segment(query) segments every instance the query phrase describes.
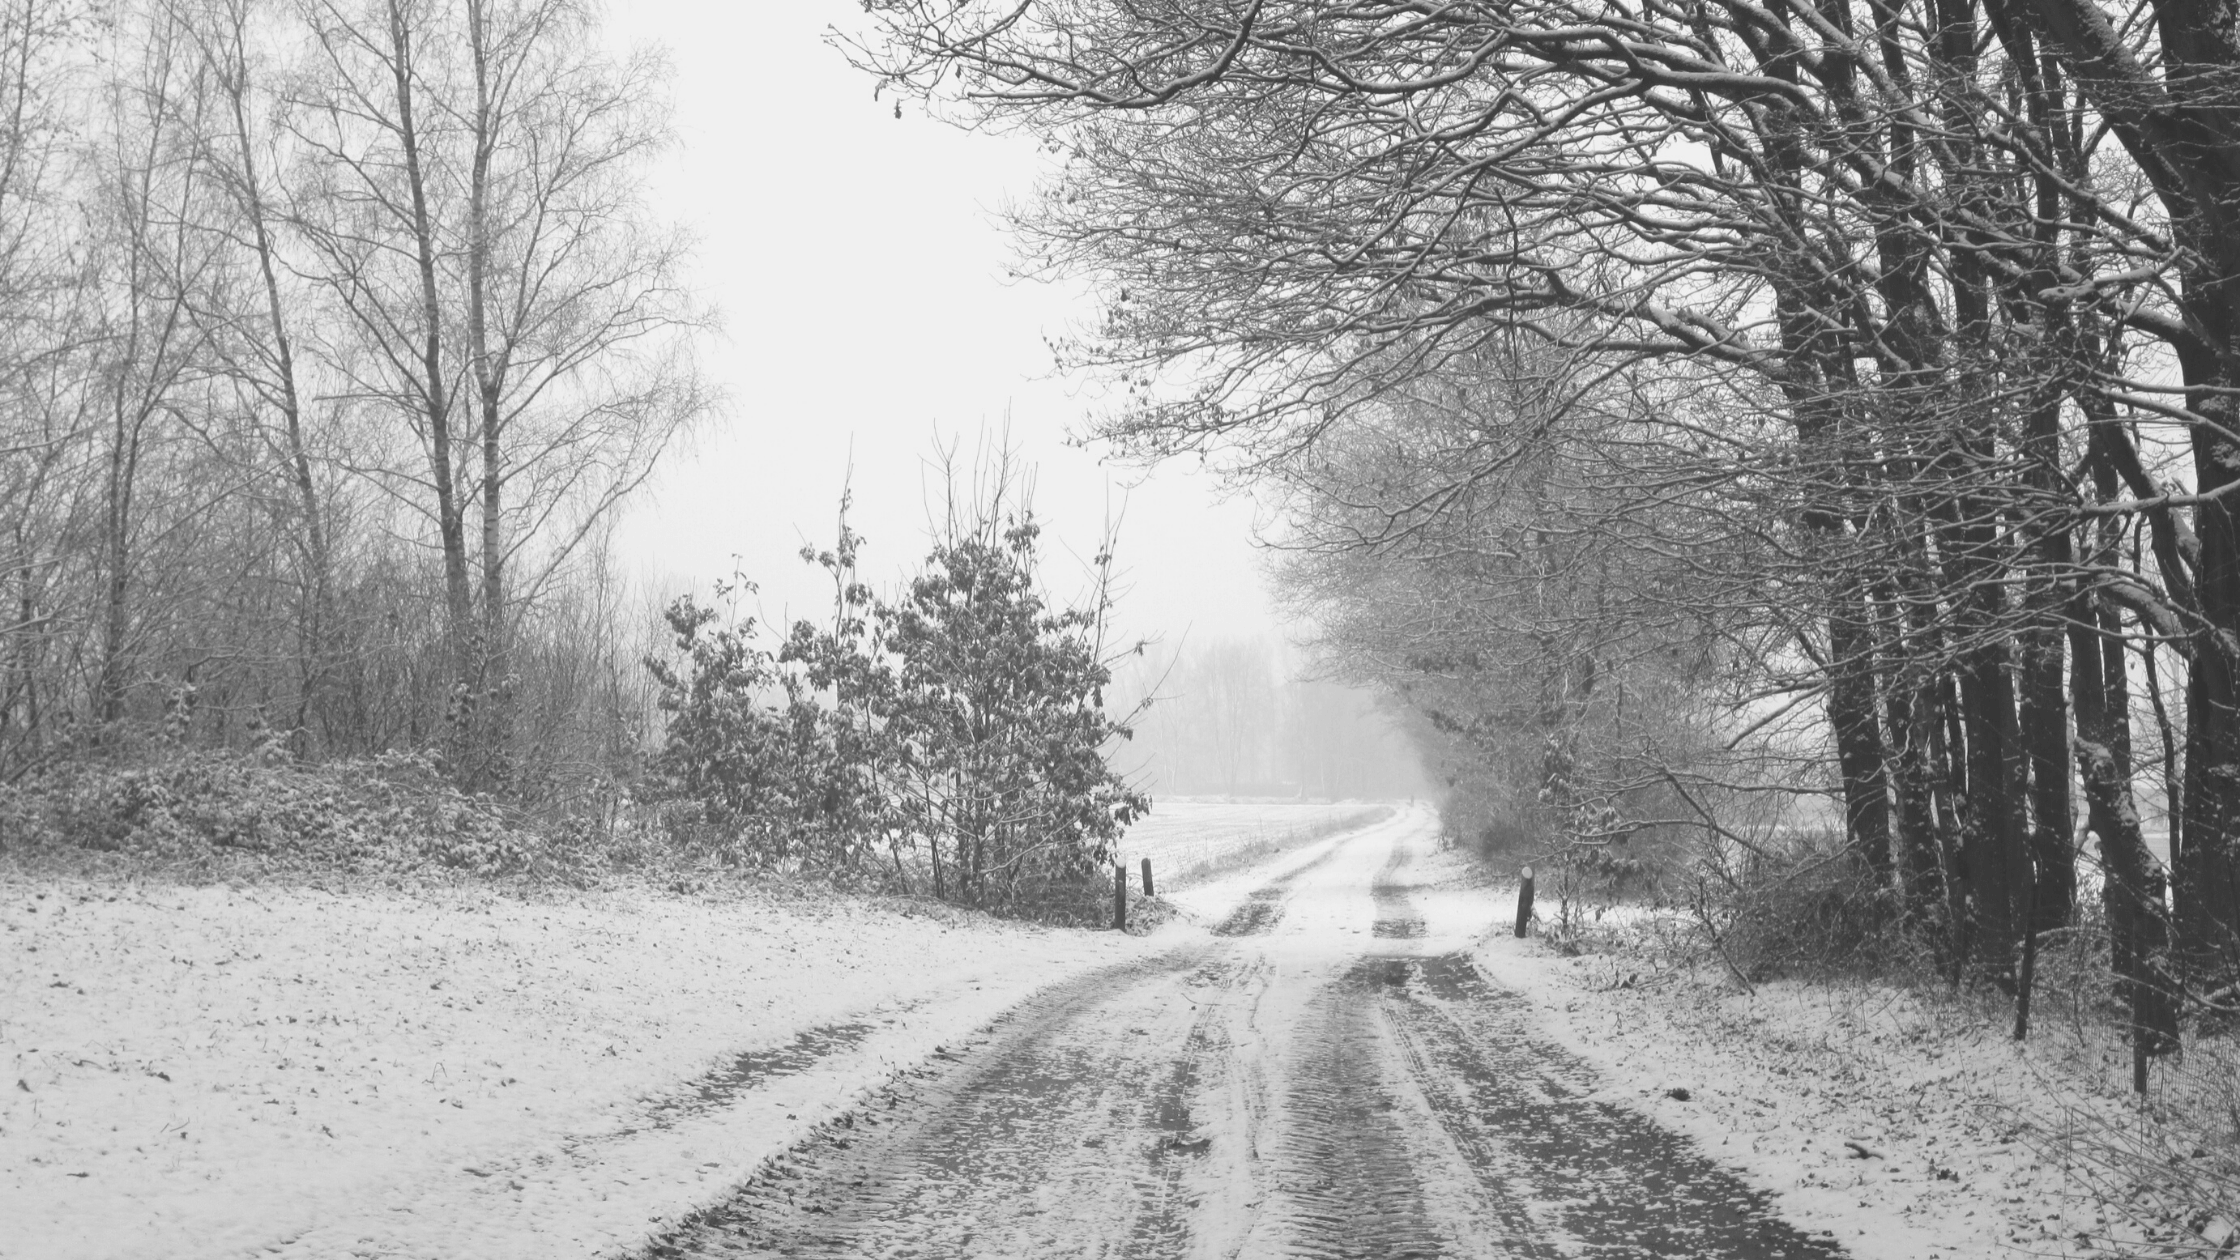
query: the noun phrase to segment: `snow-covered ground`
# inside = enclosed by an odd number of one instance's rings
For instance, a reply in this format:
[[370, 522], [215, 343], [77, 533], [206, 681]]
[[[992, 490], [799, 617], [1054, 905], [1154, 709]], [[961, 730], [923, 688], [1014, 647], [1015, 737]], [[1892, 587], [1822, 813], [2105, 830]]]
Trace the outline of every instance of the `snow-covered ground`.
[[[2116, 1178], [2097, 1165], [2112, 1135], [2143, 1132], [2129, 1089], [2129, 1057], [2104, 1027], [2070, 1019], [2050, 1001], [2042, 1004], [2033, 1038], [2012, 1042], [1998, 1013], [1971, 1009], [1955, 999], [1882, 985], [1775, 982], [1745, 993], [1714, 970], [1660, 968], [1648, 954], [1560, 955], [1540, 939], [1514, 940], [1505, 917], [1471, 952], [1486, 977], [1525, 996], [1549, 1040], [1592, 1064], [1605, 1079], [1605, 1096], [1693, 1139], [1708, 1155], [1743, 1170], [1799, 1226], [1830, 1230], [1862, 1260], [1917, 1260], [1937, 1256], [2215, 1256], [2240, 1222], [2240, 1206], [2149, 1234], [2107, 1207]], [[1515, 887], [1446, 888], [1417, 894], [1433, 926], [1482, 919], [1489, 899], [1513, 912]], [[2181, 1088], [2177, 1068], [2157, 1067], [2157, 1090]]]
[[[997, 1014], [1047, 986], [1174, 948], [1272, 880], [1295, 889], [1283, 932], [1363, 949], [1366, 901], [1329, 923], [1309, 871], [1336, 887], [1361, 882], [1326, 861], [1342, 846], [1326, 838], [1176, 890], [1187, 919], [1148, 938], [1044, 929], [907, 903], [758, 892], [688, 898], [620, 891], [526, 897], [463, 889], [405, 892], [0, 880], [0, 1256], [12, 1260], [264, 1256], [614, 1257], [704, 1205], [898, 1073], [976, 1037]], [[1770, 984], [1744, 995], [1708, 972], [1678, 971], [1624, 954], [1568, 958], [1504, 932], [1512, 890], [1485, 886], [1453, 854], [1424, 855], [1406, 877], [1425, 924], [1421, 950], [1465, 949], [1485, 976], [1526, 996], [1534, 1035], [1587, 1061], [1602, 1077], [1601, 1096], [1678, 1131], [1773, 1195], [1782, 1215], [1870, 1260], [1942, 1256], [2211, 1254], [2134, 1246], [2084, 1191], [2085, 1159], [2045, 1158], [2045, 1135], [2123, 1124], [2125, 1065], [2047, 1008], [2037, 1037], [2019, 1047], [1965, 1008], [1888, 988]], [[1257, 843], [1234, 805], [1163, 805], [1173, 845], [1187, 842], [1176, 820], [1199, 808], [1209, 831]]]
[[1262, 857], [1390, 815], [1391, 806], [1359, 801], [1230, 800], [1219, 798], [1160, 798], [1149, 815], [1131, 827], [1118, 847], [1118, 856], [1132, 868], [1144, 858], [1151, 858], [1159, 886], [1180, 887], [1227, 868], [1233, 859]]
[[[523, 898], [468, 889], [328, 892], [302, 887], [59, 882], [0, 877], [0, 1258], [15, 1260], [250, 1256], [551, 1257], [614, 1254], [698, 1205], [876, 1084], [968, 1033], [1038, 988], [1163, 946], [1118, 934], [1047, 929], [904, 903], [757, 893], [695, 898], [613, 891]], [[1217, 837], [1250, 829], [1241, 805], [1204, 807]], [[1161, 804], [1169, 843], [1186, 844], [1193, 806]], [[1299, 822], [1279, 807], [1272, 827]]]
[[[249, 1255], [536, 1256], [595, 1253], [641, 1237], [652, 1220], [693, 1206], [696, 1191], [752, 1168], [885, 1070], [914, 1061], [1045, 983], [1145, 947], [1118, 935], [1045, 931], [968, 916], [914, 917], [865, 907], [748, 898], [717, 903], [614, 893], [543, 903], [482, 896], [329, 895], [307, 890], [60, 887], [0, 886], [9, 964], [0, 982], [0, 1061], [8, 1064], [0, 1136], [0, 1255], [30, 1259]], [[848, 1046], [807, 1073], [781, 1074], [703, 1106], [691, 1084], [744, 1051], [781, 1049], [820, 1027]]]

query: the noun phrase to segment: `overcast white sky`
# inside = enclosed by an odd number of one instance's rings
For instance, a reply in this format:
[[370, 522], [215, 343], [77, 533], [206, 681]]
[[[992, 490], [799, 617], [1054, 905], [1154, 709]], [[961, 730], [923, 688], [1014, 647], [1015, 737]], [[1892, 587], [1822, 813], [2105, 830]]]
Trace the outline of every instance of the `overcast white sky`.
[[1126, 507], [1120, 554], [1133, 586], [1120, 609], [1125, 632], [1182, 640], [1267, 632], [1274, 626], [1250, 542], [1254, 511], [1247, 501], [1220, 502], [1213, 481], [1179, 463], [1146, 474], [1065, 444], [1091, 403], [1053, 375], [1046, 340], [1085, 316], [1078, 294], [1003, 277], [1011, 249], [993, 212], [1032, 189], [1039, 159], [1026, 141], [962, 133], [907, 109], [902, 120], [822, 38], [827, 25], [858, 12], [847, 0], [746, 4], [706, 0], [630, 0], [609, 9], [615, 40], [665, 46], [676, 70], [672, 84], [680, 148], [656, 180], [656, 208], [698, 233], [698, 284], [723, 311], [727, 327], [706, 365], [731, 396], [728, 418], [674, 458], [622, 527], [624, 553], [653, 571], [706, 582], [739, 567], [762, 585], [765, 615], [808, 611], [828, 596], [794, 555], [804, 540], [829, 546], [837, 498], [853, 453], [856, 529], [868, 537], [864, 573], [883, 583], [923, 552], [922, 463], [936, 432], [973, 439], [1008, 422], [1012, 439], [1039, 467], [1038, 508], [1049, 529], [1052, 586], [1069, 592], [1079, 568], [1065, 549], [1088, 554], [1108, 504]]

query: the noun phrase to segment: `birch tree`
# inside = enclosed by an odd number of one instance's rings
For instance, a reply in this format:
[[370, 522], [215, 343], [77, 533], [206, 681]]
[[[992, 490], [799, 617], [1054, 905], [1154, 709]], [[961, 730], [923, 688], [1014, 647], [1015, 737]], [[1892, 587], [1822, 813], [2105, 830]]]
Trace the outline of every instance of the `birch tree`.
[[365, 8], [326, 3], [307, 11], [320, 59], [296, 86], [289, 127], [303, 151], [292, 217], [316, 259], [311, 268], [346, 331], [335, 358], [348, 395], [407, 434], [417, 459], [377, 465], [381, 482], [430, 521], [443, 572], [459, 771], [474, 783], [502, 779], [511, 691], [509, 645], [517, 619], [615, 505], [643, 481], [670, 440], [711, 406], [692, 359], [692, 334], [708, 323], [677, 277], [685, 243], [646, 214], [641, 175], [667, 138], [656, 100], [661, 66], [650, 56], [615, 62], [589, 51], [589, 12], [563, 0], [452, 5], [393, 0]]

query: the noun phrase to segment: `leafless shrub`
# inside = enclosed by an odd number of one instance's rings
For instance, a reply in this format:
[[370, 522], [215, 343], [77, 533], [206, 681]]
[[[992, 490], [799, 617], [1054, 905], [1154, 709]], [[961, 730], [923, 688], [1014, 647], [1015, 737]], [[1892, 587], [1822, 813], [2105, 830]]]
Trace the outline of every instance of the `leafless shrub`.
[[1699, 933], [1737, 972], [1753, 983], [1780, 977], [1823, 978], [1903, 974], [1921, 961], [1920, 944], [1901, 929], [1893, 898], [1831, 832], [1798, 836], [1786, 849], [1751, 855], [1735, 868], [1712, 867], [1716, 874], [1700, 877], [1689, 904]]
[[2021, 1132], [2043, 1157], [2068, 1169], [2106, 1222], [2105, 1232], [2094, 1241], [2125, 1255], [2164, 1258], [2228, 1257], [2240, 1250], [2240, 1047], [2229, 1037], [2191, 1039], [2182, 1057], [2158, 1067], [2149, 1096], [2095, 1108], [2076, 1108], [2052, 1123], [2018, 1111]]

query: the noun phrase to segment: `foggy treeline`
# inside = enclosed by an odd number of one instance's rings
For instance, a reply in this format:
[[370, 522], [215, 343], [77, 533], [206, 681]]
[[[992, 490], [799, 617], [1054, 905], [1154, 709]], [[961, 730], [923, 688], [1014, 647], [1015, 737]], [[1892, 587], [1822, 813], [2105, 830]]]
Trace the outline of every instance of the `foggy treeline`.
[[0, 10], [0, 783], [67, 756], [148, 737], [317, 758], [433, 748], [462, 786], [536, 794], [560, 777], [619, 772], [649, 736], [652, 684], [641, 664], [655, 621], [608, 561], [603, 539], [614, 508], [711, 404], [693, 355], [708, 316], [680, 284], [684, 239], [647, 211], [643, 176], [668, 139], [659, 60], [601, 53], [593, 6], [557, 0], [17, 0]]
[[[1407, 703], [1453, 752], [1462, 829], [1620, 865], [1659, 837], [1691, 844], [1707, 922], [1781, 888], [1799, 940], [1895, 936], [1945, 970], [2014, 985], [2030, 940], [2075, 925], [2102, 933], [2138, 1046], [2170, 1049], [2180, 1009], [2229, 1009], [2240, 951], [2240, 165], [2240, 45], [2229, 8], [2162, 0], [2116, 15], [2087, 0], [1863, 0], [1623, 5], [1475, 2], [1408, 8], [1330, 0], [1192, 6], [878, 0], [859, 62], [962, 122], [1031, 130], [1062, 156], [1047, 196], [1016, 217], [1037, 266], [1098, 284], [1105, 317], [1070, 345], [1070, 362], [1127, 384], [1101, 432], [1136, 452], [1209, 452], [1288, 500], [1291, 596], [1320, 616], [1328, 658]], [[2167, 868], [2141, 825], [2149, 802], [2171, 820]]]
[[1136, 697], [1152, 700], [1134, 720], [1132, 738], [1112, 753], [1116, 765], [1134, 774], [1153, 794], [1393, 799], [1425, 792], [1413, 749], [1368, 692], [1341, 684], [1295, 678], [1277, 645], [1265, 638], [1239, 637], [1153, 645], [1142, 656], [1130, 657], [1115, 679], [1113, 701], [1122, 712], [1134, 711]]

